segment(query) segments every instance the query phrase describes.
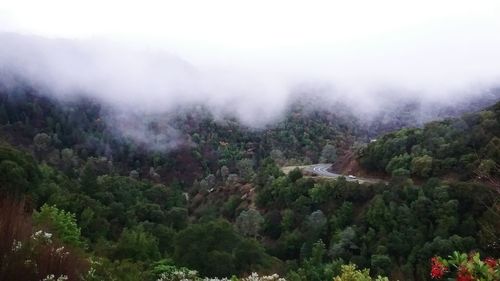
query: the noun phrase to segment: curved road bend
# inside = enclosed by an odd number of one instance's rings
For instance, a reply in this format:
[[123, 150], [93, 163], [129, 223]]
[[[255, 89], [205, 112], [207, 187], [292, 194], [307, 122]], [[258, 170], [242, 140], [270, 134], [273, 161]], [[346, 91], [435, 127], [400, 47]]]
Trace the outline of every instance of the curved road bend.
[[376, 178], [363, 178], [357, 177], [354, 179], [350, 178], [346, 175], [339, 174], [331, 172], [328, 169], [333, 165], [331, 164], [312, 164], [314, 165], [310, 165], [302, 167], [302, 170], [315, 174], [320, 177], [336, 178], [341, 176], [345, 177], [347, 181], [358, 181], [361, 183], [365, 183], [363, 182], [370, 183], [385, 182], [384, 180]]

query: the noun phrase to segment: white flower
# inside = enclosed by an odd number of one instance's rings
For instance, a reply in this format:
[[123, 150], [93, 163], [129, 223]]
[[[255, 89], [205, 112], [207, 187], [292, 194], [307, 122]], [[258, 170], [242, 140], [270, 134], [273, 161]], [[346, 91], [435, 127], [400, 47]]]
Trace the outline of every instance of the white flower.
[[16, 252], [19, 251], [22, 247], [22, 242], [20, 241], [15, 240], [13, 241], [12, 250], [11, 248], [12, 252]]
[[68, 253], [70, 252], [64, 251], [65, 250], [64, 246], [62, 246], [58, 248], [55, 251], [55, 253], [61, 257], [64, 257], [70, 254]]
[[[229, 281], [232, 279], [225, 278], [221, 278], [213, 277], [215, 278], [206, 277], [202, 279], [197, 276], [197, 271], [185, 271], [179, 270], [168, 273], [164, 273], [155, 281]], [[261, 277], [255, 272], [250, 275], [244, 278], [238, 280], [245, 281], [287, 281], [283, 278], [280, 278], [278, 274], [274, 274], [269, 276], [263, 276]]]
[[61, 277], [60, 275], [56, 281], [64, 281], [68, 280], [68, 277], [65, 275], [61, 275]]
[[43, 279], [40, 281], [64, 281], [68, 280], [68, 276], [64, 275], [61, 275], [56, 279], [54, 274], [50, 274], [48, 275]]
[[52, 241], [51, 242], [52, 233], [47, 232], [40, 230], [38, 231], [36, 231], [31, 237], [32, 239], [37, 240], [40, 238], [42, 238], [46, 240], [47, 242], [51, 243]]
[[269, 276], [265, 276], [259, 277], [259, 275], [258, 274], [254, 272], [249, 276], [240, 280], [245, 281], [286, 281], [286, 279], [282, 278], [280, 278], [278, 274], [274, 274]]
[[48, 275], [43, 279], [41, 280], [44, 281], [49, 281], [54, 280], [55, 277], [54, 274], [50, 274]]

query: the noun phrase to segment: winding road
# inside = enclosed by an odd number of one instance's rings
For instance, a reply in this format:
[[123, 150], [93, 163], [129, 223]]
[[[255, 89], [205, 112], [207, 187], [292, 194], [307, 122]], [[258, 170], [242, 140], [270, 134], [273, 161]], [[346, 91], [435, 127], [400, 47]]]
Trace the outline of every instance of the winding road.
[[386, 181], [381, 179], [375, 178], [366, 178], [362, 177], [350, 178], [349, 176], [332, 172], [328, 171], [332, 165], [333, 164], [314, 164], [312, 165], [303, 166], [299, 167], [303, 171], [311, 173], [316, 176], [320, 177], [331, 178], [337, 178], [342, 176], [346, 178], [347, 181], [357, 181], [361, 183], [371, 183], [384, 182]]

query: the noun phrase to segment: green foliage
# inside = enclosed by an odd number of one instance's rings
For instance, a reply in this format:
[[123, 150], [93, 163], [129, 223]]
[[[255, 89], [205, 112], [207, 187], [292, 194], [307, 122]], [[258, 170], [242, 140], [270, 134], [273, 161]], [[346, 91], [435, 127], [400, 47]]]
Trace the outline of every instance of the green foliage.
[[341, 274], [338, 276], [334, 277], [334, 281], [386, 281], [390, 280], [386, 277], [377, 276], [376, 278], [372, 278], [369, 273], [369, 269], [365, 269], [361, 270], [357, 269], [356, 265], [350, 264], [348, 265], [343, 265], [341, 268]]
[[343, 202], [340, 208], [334, 213], [335, 215], [332, 219], [331, 221], [332, 225], [335, 229], [340, 229], [345, 227], [351, 224], [352, 223], [353, 215], [353, 205], [350, 201], [347, 201]]
[[387, 173], [392, 174], [393, 174], [397, 171], [402, 169], [406, 170], [410, 170], [411, 157], [408, 153], [404, 153], [406, 154], [396, 156], [391, 159], [387, 165], [385, 169]]
[[33, 159], [28, 155], [10, 147], [0, 146], [0, 192], [5, 192], [8, 194], [18, 196], [36, 188], [39, 183], [40, 174], [37, 166]]
[[158, 241], [156, 237], [145, 231], [141, 228], [129, 229], [125, 228], [123, 231], [116, 245], [116, 248], [113, 256], [118, 259], [131, 259], [137, 261], [150, 261], [159, 259], [160, 255], [158, 248]]
[[[450, 174], [460, 180], [477, 180], [491, 183], [497, 177], [500, 146], [498, 114], [498, 105], [480, 113], [429, 124], [420, 129], [405, 129], [386, 135], [371, 143], [361, 153], [360, 163], [367, 169], [390, 173], [394, 179], [386, 184], [360, 184], [341, 177], [332, 181], [304, 177], [298, 169], [285, 175], [278, 166], [322, 161], [333, 162], [337, 156], [337, 149], [365, 139], [365, 135], [355, 135], [359, 128], [351, 120], [324, 112], [293, 106], [280, 122], [261, 130], [249, 129], [230, 118], [216, 121], [205, 109], [180, 110], [173, 116], [158, 116], [141, 124], [161, 140], [162, 126], [174, 128], [190, 145], [167, 151], [154, 151], [150, 141], [140, 142], [116, 136], [114, 130], [105, 124], [106, 110], [87, 100], [65, 104], [16, 92], [16, 103], [2, 92], [0, 96], [0, 127], [6, 139], [35, 155], [38, 164], [29, 154], [7, 146], [0, 146], [0, 193], [19, 196], [41, 211], [33, 216], [37, 224], [53, 232], [54, 236], [76, 248], [87, 245], [88, 254], [93, 255], [95, 274], [86, 276], [86, 280], [157, 280], [166, 272], [198, 270], [202, 276], [244, 276], [251, 272], [286, 272], [290, 280], [331, 280], [336, 275], [343, 280], [372, 280], [367, 271], [346, 267], [341, 271], [341, 264], [351, 263], [377, 274], [402, 274], [410, 280], [429, 280], [428, 259], [435, 254], [448, 255], [454, 250], [467, 251], [475, 249], [488, 254], [496, 253], [499, 235], [498, 196], [492, 196], [487, 186], [469, 181], [444, 183], [432, 178]], [[408, 176], [416, 177], [417, 186]], [[240, 280], [260, 280], [250, 277]]]
[[446, 276], [452, 277], [456, 277], [456, 280], [483, 280], [488, 281], [499, 280], [500, 276], [500, 259], [496, 259], [489, 257], [485, 259], [481, 259], [480, 254], [476, 253], [467, 254], [454, 251], [453, 254], [448, 256], [448, 258], [434, 257], [432, 261], [431, 275], [436, 279], [440, 279]]
[[91, 269], [81, 278], [85, 281], [100, 281], [104, 280], [121, 281], [154, 280], [150, 274], [139, 264], [133, 262], [129, 260], [119, 260], [111, 261], [105, 258], [94, 258], [90, 261], [91, 263]]
[[251, 159], [241, 159], [241, 160], [237, 162], [237, 168], [239, 172], [240, 177], [247, 181], [249, 181], [252, 179], [254, 175], [253, 162]]
[[53, 233], [66, 244], [74, 246], [81, 247], [84, 245], [83, 241], [81, 239], [81, 231], [76, 222], [75, 215], [69, 212], [59, 209], [55, 206], [43, 205], [38, 212], [33, 213], [33, 220], [39, 227], [46, 228]]
[[262, 249], [256, 252], [254, 247], [249, 247], [245, 239], [240, 236], [234, 231], [233, 226], [226, 221], [219, 220], [200, 224], [194, 224], [179, 232], [175, 242], [174, 259], [178, 264], [198, 270], [202, 274], [208, 276], [230, 276], [235, 273], [238, 268], [245, 267], [253, 267], [262, 263], [262, 258], [264, 254]]
[[414, 157], [411, 162], [411, 170], [412, 174], [416, 175], [423, 178], [426, 178], [430, 176], [432, 169], [433, 158], [428, 155], [422, 155], [424, 156]]
[[393, 175], [395, 171], [407, 170], [411, 171], [412, 175], [423, 178], [444, 175], [451, 173], [459, 174], [461, 179], [470, 179], [479, 173], [486, 177], [499, 177], [500, 169], [498, 169], [500, 145], [498, 136], [500, 132], [500, 103], [486, 110], [473, 114], [465, 115], [461, 118], [451, 119], [426, 124], [423, 129], [403, 129], [386, 135], [369, 144], [360, 154], [360, 161], [363, 166], [371, 170], [384, 171]]
[[24, 199], [11, 196], [0, 197], [0, 280], [17, 280], [22, 281], [41, 280], [49, 276], [65, 277], [71, 280], [79, 280], [81, 275], [85, 273], [88, 269], [87, 258], [81, 250], [72, 245], [63, 243], [57, 234], [46, 229], [42, 230], [32, 222], [32, 216], [29, 206]]
[[357, 243], [357, 235], [355, 231], [352, 227], [348, 227], [340, 231], [338, 231], [333, 235], [330, 247], [329, 254], [334, 258], [341, 258], [345, 260], [350, 260], [352, 257], [354, 249], [355, 250], [358, 248]]
[[314, 241], [321, 237], [321, 234], [324, 232], [327, 225], [327, 219], [323, 212], [321, 210], [317, 210], [313, 212], [307, 217], [305, 226], [307, 227], [306, 231], [306, 239], [313, 241]]
[[0, 176], [3, 180], [1, 185], [4, 192], [11, 194], [22, 194], [28, 188], [29, 184], [26, 179], [26, 175], [25, 170], [21, 167], [15, 162], [8, 160], [4, 160], [0, 162]]
[[300, 169], [298, 168], [296, 168], [294, 169], [288, 173], [288, 177], [292, 183], [294, 183], [299, 179], [303, 177], [303, 175]]
[[332, 144], [328, 144], [324, 146], [321, 152], [320, 160], [320, 163], [332, 163], [336, 161], [337, 157], [337, 152], [335, 146], [331, 145]]
[[305, 260], [297, 271], [289, 273], [290, 280], [309, 280], [314, 281], [331, 280], [336, 274], [340, 273], [340, 268], [343, 263], [343, 260], [335, 260], [330, 262], [326, 262], [326, 251], [325, 244], [320, 240], [313, 244], [312, 250], [312, 254], [310, 258]]
[[[471, 221], [471, 216], [477, 220], [489, 212], [496, 201], [492, 198], [486, 200], [488, 207], [479, 202], [488, 198], [487, 187], [479, 185], [473, 187], [467, 184], [451, 183], [446, 185], [435, 179], [430, 180], [420, 187], [410, 182], [394, 182], [387, 185], [367, 186], [339, 179], [335, 181], [318, 181], [311, 186], [307, 184], [307, 179], [301, 179], [293, 183], [288, 179], [279, 177], [259, 190], [269, 195], [265, 225], [262, 233], [267, 237], [278, 240], [278, 245], [269, 249], [281, 259], [300, 262], [290, 276], [298, 280], [308, 280], [319, 276], [308, 261], [313, 255], [314, 243], [320, 239], [325, 242], [329, 259], [339, 259], [370, 268], [374, 274], [388, 275], [400, 268], [407, 274], [419, 280], [428, 280], [425, 270], [427, 263], [426, 259], [436, 253], [449, 253], [454, 249], [471, 250], [479, 245], [475, 242], [479, 234], [473, 231], [465, 231], [461, 224]], [[487, 224], [489, 228], [483, 233], [491, 233], [497, 224], [491, 216]], [[329, 215], [327, 225], [325, 221], [326, 213]]]
[[392, 262], [389, 256], [385, 255], [377, 254], [375, 254], [371, 256], [371, 267], [374, 271], [376, 274], [385, 275], [390, 274], [392, 263]]
[[381, 195], [377, 195], [373, 200], [371, 205], [366, 214], [366, 219], [370, 226], [376, 229], [380, 229], [384, 228], [386, 229], [391, 227], [393, 222], [391, 210], [387, 208], [385, 201]]
[[253, 209], [242, 211], [236, 220], [236, 226], [242, 235], [247, 236], [256, 237], [258, 234], [264, 221], [264, 219], [257, 210]]

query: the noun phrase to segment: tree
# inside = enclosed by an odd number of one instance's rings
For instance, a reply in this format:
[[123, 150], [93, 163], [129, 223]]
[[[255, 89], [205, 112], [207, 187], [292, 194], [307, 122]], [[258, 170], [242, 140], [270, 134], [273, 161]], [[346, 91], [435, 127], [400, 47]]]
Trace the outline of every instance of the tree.
[[343, 265], [341, 268], [341, 274], [338, 276], [334, 277], [333, 281], [388, 281], [390, 280], [386, 277], [377, 276], [374, 280], [370, 275], [370, 273], [368, 269], [358, 270], [356, 266], [357, 265], [351, 264], [347, 265]]
[[423, 155], [423, 156], [416, 157], [412, 159], [411, 166], [411, 172], [415, 175], [425, 178], [430, 176], [432, 169], [432, 165], [433, 159], [431, 156], [427, 155]]
[[220, 168], [220, 174], [222, 178], [225, 181], [226, 180], [230, 173], [230, 171], [228, 167], [224, 165]]
[[391, 260], [387, 255], [375, 254], [371, 256], [371, 267], [377, 275], [378, 274], [385, 275], [389, 273], [390, 273], [391, 263], [392, 265]]
[[265, 256], [265, 251], [261, 244], [257, 240], [251, 239], [245, 239], [239, 244], [234, 253], [236, 270], [239, 272], [254, 272], [259, 269], [259, 265], [263, 263]]
[[97, 177], [97, 172], [95, 166], [95, 165], [92, 161], [88, 161], [85, 165], [83, 169], [82, 174], [80, 179], [81, 183], [81, 187], [88, 195], [92, 195], [98, 190]]
[[401, 169], [408, 170], [410, 169], [411, 158], [409, 154], [405, 153], [406, 154], [399, 155], [392, 158], [389, 162], [386, 167], [386, 172], [390, 174], [394, 174], [394, 172]]
[[321, 238], [324, 233], [327, 224], [327, 220], [325, 216], [321, 210], [317, 210], [309, 215], [307, 218], [305, 226], [306, 227], [304, 235], [305, 240], [301, 247], [301, 257], [305, 258], [310, 256], [312, 250], [313, 244]]
[[294, 210], [286, 209], [282, 212], [282, 218], [281, 227], [283, 230], [284, 231], [290, 231], [292, 230], [295, 223], [295, 215], [293, 211]]
[[264, 235], [268, 236], [274, 239], [277, 239], [281, 234], [281, 224], [282, 218], [280, 212], [276, 210], [272, 210], [272, 211], [266, 213], [265, 215], [263, 227], [263, 231]]
[[353, 205], [350, 201], [345, 201], [341, 206], [335, 213], [335, 218], [334, 225], [337, 229], [341, 229], [351, 224], [351, 223], [353, 216]]
[[241, 159], [241, 160], [237, 162], [237, 168], [239, 172], [240, 177], [246, 181], [251, 181], [251, 180], [254, 175], [253, 162], [251, 159], [244, 158], [246, 159]]
[[326, 226], [327, 220], [324, 214], [321, 210], [318, 210], [313, 212], [308, 216], [307, 220], [308, 232], [310, 232], [314, 234], [314, 235], [318, 235], [323, 231], [325, 226]]
[[132, 229], [125, 228], [121, 234], [119, 239], [116, 245], [116, 248], [114, 252], [114, 256], [119, 259], [131, 259], [137, 261], [150, 261], [158, 259], [160, 255], [158, 247], [158, 240], [153, 235], [149, 233], [144, 231], [140, 226], [136, 228]]
[[21, 195], [25, 192], [36, 189], [40, 181], [40, 171], [34, 160], [31, 156], [20, 151], [9, 147], [0, 146], [0, 192], [7, 192], [8, 194], [17, 196]]
[[29, 183], [26, 179], [27, 176], [24, 169], [15, 162], [8, 160], [4, 160], [0, 162], [0, 191], [6, 192], [8, 194], [17, 196], [26, 192], [29, 186]]
[[[235, 233], [231, 224], [226, 221], [220, 220], [199, 224], [192, 224], [177, 234], [175, 240], [174, 254], [173, 256], [177, 264], [198, 270], [202, 275], [211, 276], [218, 274], [222, 274], [227, 276], [235, 272], [228, 272], [234, 270], [235, 266], [232, 254], [239, 244], [241, 238]], [[223, 263], [224, 268], [213, 266], [220, 263]]]
[[317, 242], [312, 245], [311, 257], [306, 259], [301, 263], [301, 267], [295, 272], [293, 272], [287, 276], [289, 276], [290, 280], [302, 280], [315, 281], [332, 280], [334, 275], [340, 271], [340, 267], [344, 262], [340, 259], [329, 262], [325, 262], [324, 259], [326, 252], [326, 247], [322, 240], [318, 240]]
[[62, 241], [67, 244], [75, 246], [83, 246], [83, 242], [80, 235], [81, 231], [76, 222], [76, 218], [74, 214], [61, 210], [54, 206], [43, 205], [39, 212], [35, 212], [33, 215], [33, 219], [36, 224], [43, 228], [47, 228], [48, 230], [56, 235]]
[[360, 248], [355, 244], [356, 234], [355, 230], [351, 227], [348, 227], [343, 230], [339, 231], [333, 236], [330, 246], [329, 255], [333, 258], [341, 258], [347, 260], [351, 257], [352, 254], [351, 251]]
[[282, 151], [278, 149], [275, 149], [271, 150], [270, 154], [269, 154], [272, 160], [273, 159], [275, 162], [275, 163], [281, 166], [285, 165], [286, 160], [284, 155]]
[[236, 225], [238, 229], [243, 235], [247, 236], [256, 237], [260, 230], [261, 226], [264, 221], [263, 217], [260, 214], [257, 210], [253, 209], [248, 209], [250, 210], [245, 210], [240, 213], [236, 220]]
[[174, 207], [167, 211], [167, 212], [166, 216], [171, 228], [172, 227], [175, 229], [182, 229], [187, 226], [188, 218], [188, 212], [186, 208], [178, 207]]
[[385, 228], [386, 230], [389, 229], [392, 224], [392, 216], [390, 211], [387, 207], [381, 195], [377, 195], [374, 199], [370, 207], [367, 211], [366, 216], [366, 220], [373, 228], [378, 229]]
[[35, 149], [38, 153], [42, 153], [48, 151], [49, 148], [51, 143], [51, 138], [48, 134], [44, 133], [40, 133], [34, 136], [33, 142], [35, 147]]
[[303, 177], [303, 175], [300, 169], [298, 168], [296, 168], [289, 172], [288, 177], [292, 183], [294, 183], [299, 179]]
[[337, 152], [335, 146], [331, 145], [332, 144], [328, 144], [324, 146], [321, 152], [320, 161], [320, 163], [332, 163], [336, 161], [337, 156]]

